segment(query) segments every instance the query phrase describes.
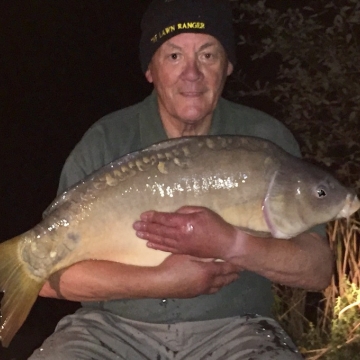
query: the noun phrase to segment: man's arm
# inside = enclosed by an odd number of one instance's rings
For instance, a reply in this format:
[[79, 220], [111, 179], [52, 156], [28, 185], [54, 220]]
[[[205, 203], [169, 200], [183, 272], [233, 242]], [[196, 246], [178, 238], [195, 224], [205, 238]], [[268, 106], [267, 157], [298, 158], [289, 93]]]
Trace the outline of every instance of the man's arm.
[[156, 267], [141, 267], [106, 261], [89, 260], [77, 263], [52, 275], [42, 288], [39, 296], [65, 299], [75, 301], [96, 301], [132, 298], [189, 298], [204, 294], [214, 293], [224, 286], [230, 283], [238, 278], [239, 268], [229, 263], [206, 262], [204, 260], [185, 255], [170, 255], [163, 263]]
[[208, 209], [197, 207], [185, 207], [174, 213], [148, 212], [141, 215], [141, 220], [133, 224], [139, 238], [148, 240], [148, 246], [156, 249], [178, 253], [185, 253], [199, 257], [218, 258], [236, 265], [245, 270], [255, 272], [274, 282], [290, 286], [313, 290], [324, 289], [329, 285], [332, 273], [333, 259], [331, 251], [326, 239], [315, 233], [305, 233], [288, 240], [271, 238], [264, 238], [252, 236], [227, 223], [218, 215]]

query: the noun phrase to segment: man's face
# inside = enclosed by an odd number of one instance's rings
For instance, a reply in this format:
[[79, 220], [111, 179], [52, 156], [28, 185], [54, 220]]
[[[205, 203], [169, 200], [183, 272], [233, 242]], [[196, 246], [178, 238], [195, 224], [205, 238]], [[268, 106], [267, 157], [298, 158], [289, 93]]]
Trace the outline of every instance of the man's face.
[[164, 43], [155, 53], [145, 75], [148, 81], [153, 83], [158, 95], [160, 113], [165, 126], [167, 119], [178, 121], [188, 124], [196, 124], [211, 116], [223, 89], [227, 76], [231, 74], [233, 67], [227, 59], [226, 53], [218, 40], [212, 36], [207, 34], [184, 33], [173, 37]]

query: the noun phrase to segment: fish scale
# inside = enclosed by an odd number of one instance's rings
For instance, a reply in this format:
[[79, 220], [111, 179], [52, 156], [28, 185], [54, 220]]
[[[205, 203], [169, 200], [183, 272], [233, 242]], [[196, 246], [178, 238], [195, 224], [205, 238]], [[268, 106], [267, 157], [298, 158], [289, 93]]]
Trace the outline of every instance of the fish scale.
[[149, 210], [174, 211], [185, 205], [204, 206], [216, 212], [228, 222], [253, 235], [290, 238], [309, 229], [315, 225], [341, 217], [347, 217], [359, 209], [360, 203], [354, 192], [344, 187], [326, 171], [289, 154], [271, 142], [254, 137], [230, 136], [206, 136], [171, 139], [127, 155], [98, 170], [56, 198], [46, 211], [44, 219], [32, 229], [0, 245], [0, 287], [4, 292], [1, 307], [0, 337], [3, 345], [7, 346], [26, 318], [41, 288], [50, 275], [77, 262], [88, 259], [108, 260], [139, 266], [158, 266], [170, 253], [148, 249], [145, 241], [137, 238], [132, 226], [142, 212]]

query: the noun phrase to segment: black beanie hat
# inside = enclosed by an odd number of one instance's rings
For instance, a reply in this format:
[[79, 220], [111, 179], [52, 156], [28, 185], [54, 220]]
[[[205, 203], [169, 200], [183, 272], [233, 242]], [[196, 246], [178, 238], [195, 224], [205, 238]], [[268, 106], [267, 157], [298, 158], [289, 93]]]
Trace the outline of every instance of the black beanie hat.
[[142, 71], [145, 73], [152, 58], [157, 49], [166, 41], [172, 37], [184, 32], [199, 33], [204, 33], [214, 36], [223, 46], [228, 56], [229, 61], [235, 66], [236, 61], [234, 37], [232, 19], [232, 14], [229, 0], [154, 0], [149, 6], [142, 19], [141, 26], [142, 33], [140, 43], [140, 59]]

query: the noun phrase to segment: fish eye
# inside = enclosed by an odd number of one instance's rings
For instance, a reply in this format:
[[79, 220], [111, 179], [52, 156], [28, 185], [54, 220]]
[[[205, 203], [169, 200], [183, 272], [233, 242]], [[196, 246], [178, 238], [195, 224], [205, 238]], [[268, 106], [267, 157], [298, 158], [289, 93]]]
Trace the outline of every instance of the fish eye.
[[326, 197], [327, 193], [325, 189], [323, 188], [325, 187], [319, 187], [316, 192], [317, 192], [317, 194], [318, 198], [322, 198]]

